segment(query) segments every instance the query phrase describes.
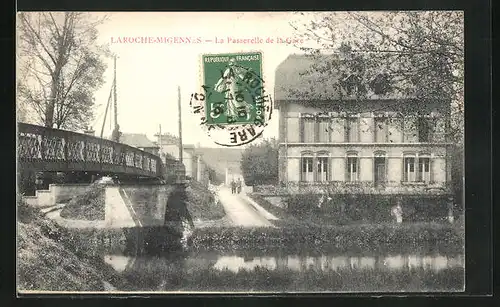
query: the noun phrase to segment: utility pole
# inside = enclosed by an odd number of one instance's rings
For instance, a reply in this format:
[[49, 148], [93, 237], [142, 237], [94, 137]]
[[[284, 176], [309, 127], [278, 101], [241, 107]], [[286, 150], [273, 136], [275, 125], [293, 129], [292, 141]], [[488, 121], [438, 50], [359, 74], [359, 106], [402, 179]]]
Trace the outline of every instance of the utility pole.
[[161, 124], [159, 124], [159, 134], [158, 138], [159, 154], [161, 160], [162, 158], [161, 154], [162, 152], [162, 137]]
[[[104, 137], [103, 136], [105, 124], [107, 117], [108, 110], [110, 109], [111, 105], [110, 106], [111, 98], [113, 93], [113, 89], [111, 89], [110, 92], [108, 100], [105, 111], [103, 122], [102, 128], [101, 129], [100, 138]], [[114, 86], [114, 81], [113, 84]], [[110, 121], [111, 123], [111, 120]]]
[[180, 86], [178, 86], [178, 111], [179, 137], [179, 160], [183, 165], [183, 152], [182, 133], [182, 123], [181, 104], [181, 97]]
[[115, 129], [118, 131], [117, 111], [117, 90], [116, 65], [116, 54], [114, 57], [114, 117]]
[[120, 136], [119, 127], [117, 119], [117, 91], [116, 72], [116, 54], [114, 57], [114, 77], [113, 81], [114, 111], [114, 128], [112, 134], [112, 140], [116, 142], [119, 142]]

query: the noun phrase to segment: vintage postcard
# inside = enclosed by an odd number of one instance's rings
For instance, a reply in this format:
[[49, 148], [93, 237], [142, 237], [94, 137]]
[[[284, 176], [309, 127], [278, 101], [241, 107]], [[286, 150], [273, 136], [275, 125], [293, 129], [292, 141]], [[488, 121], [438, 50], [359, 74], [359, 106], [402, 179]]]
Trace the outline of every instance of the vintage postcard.
[[464, 169], [464, 20], [462, 11], [232, 12], [53, 12], [18, 12], [17, 21], [17, 283], [18, 294], [65, 293], [271, 293], [462, 292], [465, 288]]

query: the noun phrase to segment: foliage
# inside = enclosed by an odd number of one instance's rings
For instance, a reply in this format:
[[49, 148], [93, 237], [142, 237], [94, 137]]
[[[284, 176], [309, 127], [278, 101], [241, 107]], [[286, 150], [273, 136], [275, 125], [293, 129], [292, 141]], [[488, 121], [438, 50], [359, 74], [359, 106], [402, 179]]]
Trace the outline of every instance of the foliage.
[[207, 166], [208, 178], [210, 182], [211, 183], [215, 185], [219, 185], [224, 182], [224, 178], [223, 174], [219, 174], [211, 167]]
[[252, 193], [248, 195], [248, 196], [256, 202], [267, 211], [268, 211], [272, 214], [278, 217], [289, 217], [291, 216], [286, 209], [277, 206], [271, 203], [258, 193]]
[[[225, 214], [224, 208], [220, 202], [216, 202], [213, 193], [204, 185], [192, 179], [187, 185], [185, 194], [186, 198], [182, 200], [193, 220], [217, 220], [223, 218]], [[148, 187], [143, 186], [137, 187], [121, 187], [129, 195], [135, 212], [144, 219], [156, 212], [156, 206], [158, 206], [159, 199], [165, 199], [171, 195], [173, 185], [152, 185]], [[163, 198], [157, 197], [161, 193], [166, 193], [167, 197]]]
[[286, 201], [288, 212], [295, 216], [296, 218], [310, 220], [320, 224], [343, 224], [360, 222], [381, 223], [395, 221], [391, 214], [391, 209], [400, 199], [403, 212], [403, 221], [414, 222], [427, 222], [431, 221], [436, 222], [446, 222], [448, 211], [447, 200], [447, 196], [422, 195], [414, 196], [384, 195], [351, 193], [347, 194], [328, 193], [321, 195], [313, 193], [291, 195]]
[[[451, 102], [451, 121], [449, 127], [450, 138], [459, 143], [463, 142], [464, 36], [463, 13], [458, 11], [426, 11], [420, 12], [336, 12], [313, 14], [313, 20], [302, 24], [295, 22], [291, 23], [298, 35], [316, 43], [300, 48], [318, 60], [309, 73], [320, 74], [319, 78], [327, 80], [336, 80], [334, 86], [340, 94], [352, 94], [357, 99], [364, 99], [371, 93], [401, 97], [415, 98], [419, 101], [436, 100]], [[423, 104], [418, 102], [411, 105], [416, 112]], [[314, 91], [316, 84], [310, 84], [310, 91]], [[320, 54], [330, 54], [325, 58]]]
[[272, 228], [268, 227], [256, 228], [233, 227], [225, 228], [216, 227], [212, 228], [195, 229], [190, 240], [190, 245], [193, 250], [206, 249], [226, 251], [251, 249], [258, 246], [261, 251], [273, 251], [280, 250], [290, 252], [299, 252], [303, 250], [318, 249], [329, 252], [348, 253], [376, 253], [409, 252], [414, 253], [418, 251], [426, 252], [439, 250], [443, 252], [462, 253], [464, 244], [464, 237], [463, 232], [459, 231], [451, 225], [430, 223], [412, 224], [368, 224], [330, 227], [312, 225], [281, 228]]
[[106, 68], [103, 58], [109, 54], [106, 46], [102, 46], [97, 43], [97, 26], [102, 23], [103, 19], [95, 20], [89, 13], [75, 12], [23, 12], [18, 14], [18, 30], [19, 34], [18, 59], [19, 66], [18, 91], [18, 109], [21, 113], [19, 119], [31, 121], [50, 127], [75, 130], [85, 128], [92, 117], [92, 108], [94, 104], [94, 92], [103, 85], [103, 74]]
[[187, 208], [190, 213], [194, 219], [209, 220], [215, 220], [223, 218], [225, 216], [225, 212], [221, 203], [216, 201], [214, 195], [209, 191], [207, 187], [200, 183], [196, 181], [191, 181], [188, 186], [186, 190], [188, 199], [186, 200]]
[[[18, 201], [18, 221], [17, 225], [18, 235], [17, 243], [18, 285], [19, 290], [52, 291], [104, 291], [103, 281], [107, 281], [118, 287], [125, 287], [127, 282], [102, 260], [102, 254], [95, 253], [97, 247], [102, 246], [102, 242], [98, 244], [89, 245], [87, 241], [80, 240], [78, 235], [60, 226], [55, 222], [44, 217], [38, 209], [29, 206], [22, 201]], [[95, 233], [96, 229], [88, 231]]]
[[35, 209], [31, 207], [24, 201], [23, 201], [22, 197], [23, 196], [18, 194], [16, 202], [17, 202], [17, 220], [23, 223], [28, 223], [40, 217], [41, 216], [40, 211]]
[[74, 197], [69, 202], [61, 211], [61, 217], [69, 219], [99, 220], [105, 220], [105, 185], [97, 182], [96, 183], [91, 184], [85, 192]]
[[274, 139], [267, 139], [260, 143], [256, 144], [252, 144], [243, 151], [241, 161], [241, 167], [244, 179], [246, 185], [272, 184], [278, 182], [278, 140]]

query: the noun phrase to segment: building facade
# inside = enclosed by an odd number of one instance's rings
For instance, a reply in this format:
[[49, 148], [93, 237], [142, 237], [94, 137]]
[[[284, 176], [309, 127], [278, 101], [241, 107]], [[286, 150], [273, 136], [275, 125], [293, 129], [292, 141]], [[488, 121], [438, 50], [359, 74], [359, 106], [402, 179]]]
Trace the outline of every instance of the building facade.
[[[189, 144], [183, 144], [182, 161], [185, 168], [185, 175], [189, 178], [196, 180], [204, 184], [208, 184], [208, 170], [206, 164], [203, 160], [203, 155], [196, 150], [196, 146]], [[159, 148], [159, 152], [163, 160], [164, 160], [168, 157], [179, 160], [179, 143], [178, 139], [168, 134], [164, 134], [160, 137], [157, 133], [157, 139], [156, 143]]]
[[[357, 191], [361, 193], [400, 194], [414, 194], [425, 193], [448, 194], [451, 180], [451, 169], [448, 157], [449, 153], [446, 137], [446, 125], [449, 114], [449, 105], [441, 101], [417, 101], [413, 99], [384, 97], [380, 95], [371, 95], [364, 99], [339, 99], [333, 92], [330, 99], [315, 99], [314, 97], [294, 96], [287, 89], [300, 87], [301, 77], [296, 77], [306, 61], [301, 56], [291, 56], [278, 67], [276, 79], [275, 106], [280, 115], [279, 132], [279, 146], [280, 181], [290, 193], [314, 189], [334, 188], [338, 192]], [[318, 85], [318, 90], [324, 90]]]

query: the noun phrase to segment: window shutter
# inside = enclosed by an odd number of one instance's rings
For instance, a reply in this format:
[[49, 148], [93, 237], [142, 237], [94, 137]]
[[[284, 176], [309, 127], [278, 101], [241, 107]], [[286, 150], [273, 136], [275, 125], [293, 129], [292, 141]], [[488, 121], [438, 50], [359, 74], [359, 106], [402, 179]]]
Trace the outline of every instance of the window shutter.
[[317, 161], [316, 156], [312, 156], [314, 157], [311, 157], [312, 169], [312, 178], [313, 182], [314, 182], [317, 175], [317, 167], [316, 169], [315, 164]]
[[333, 165], [332, 157], [329, 156], [327, 160], [328, 162], [327, 171], [329, 172], [327, 173], [328, 177], [327, 180], [330, 181], [332, 181]]
[[349, 127], [349, 122], [347, 117], [344, 117], [344, 142], [349, 142], [349, 132], [350, 134]]
[[360, 181], [360, 158], [358, 157], [356, 157], [356, 172], [357, 170], [356, 177], [356, 181]]
[[360, 125], [361, 117], [357, 117], [355, 120], [356, 132], [356, 138], [355, 142], [360, 142], [361, 136], [361, 132]]
[[299, 138], [300, 142], [304, 143], [304, 120], [302, 116], [302, 114], [300, 114], [299, 117]]
[[401, 182], [405, 182], [406, 181], [405, 174], [406, 173], [405, 170], [406, 165], [405, 162], [405, 158], [403, 155], [402, 162], [402, 167], [401, 180], [402, 178]]
[[345, 182], [350, 181], [348, 180], [349, 178], [349, 158], [348, 155], [345, 159]]
[[430, 158], [429, 159], [429, 181], [431, 184], [434, 183], [434, 159]]
[[319, 120], [320, 119], [316, 118], [314, 120], [314, 134], [313, 141], [314, 143], [319, 142]]

